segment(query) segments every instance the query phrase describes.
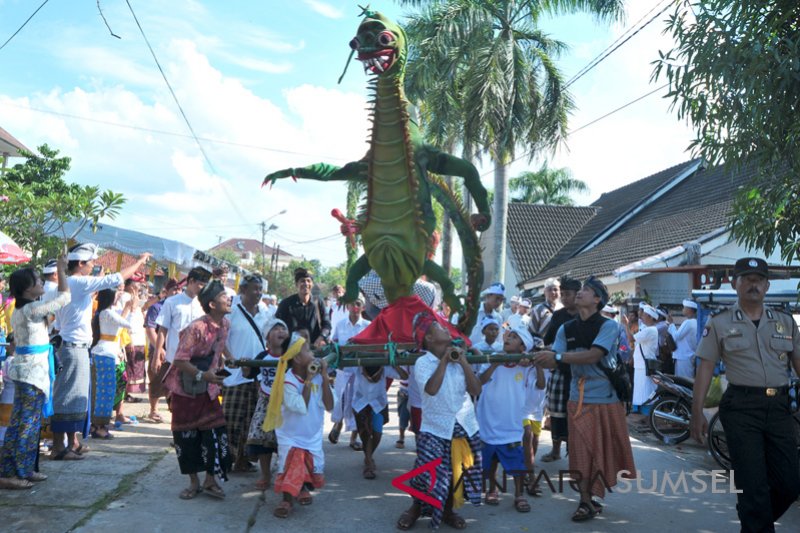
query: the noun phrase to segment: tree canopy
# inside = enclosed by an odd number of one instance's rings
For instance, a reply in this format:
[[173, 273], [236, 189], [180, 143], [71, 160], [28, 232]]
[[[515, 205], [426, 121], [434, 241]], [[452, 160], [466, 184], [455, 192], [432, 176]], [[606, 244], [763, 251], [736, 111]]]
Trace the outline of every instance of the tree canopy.
[[512, 201], [515, 202], [551, 205], [562, 205], [569, 206], [576, 205], [570, 194], [576, 192], [589, 192], [588, 184], [580, 180], [573, 178], [568, 168], [550, 169], [544, 164], [538, 171], [527, 171], [510, 180], [509, 188], [512, 193]]
[[730, 220], [731, 233], [740, 244], [763, 250], [768, 255], [779, 250], [785, 262], [800, 258], [800, 113], [800, 5], [794, 0], [682, 0], [668, 21], [666, 30], [673, 35], [677, 45], [656, 60], [653, 78], [666, 77], [670, 88], [668, 95], [679, 118], [689, 120], [697, 133], [689, 147], [711, 164], [726, 164], [730, 169], [756, 168], [758, 178], [747, 187], [740, 190], [734, 202]]

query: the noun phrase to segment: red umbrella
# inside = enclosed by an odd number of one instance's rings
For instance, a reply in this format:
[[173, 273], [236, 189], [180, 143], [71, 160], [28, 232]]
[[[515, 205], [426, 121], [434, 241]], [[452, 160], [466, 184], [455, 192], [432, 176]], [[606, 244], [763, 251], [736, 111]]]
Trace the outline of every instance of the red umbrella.
[[8, 236], [0, 230], [0, 263], [5, 264], [20, 264], [29, 262], [31, 258]]

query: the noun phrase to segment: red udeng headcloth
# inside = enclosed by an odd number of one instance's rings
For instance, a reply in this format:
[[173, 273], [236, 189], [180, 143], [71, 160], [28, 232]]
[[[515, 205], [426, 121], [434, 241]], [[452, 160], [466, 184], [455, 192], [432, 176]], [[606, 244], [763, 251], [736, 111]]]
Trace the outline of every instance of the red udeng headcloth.
[[421, 312], [416, 314], [413, 320], [413, 329], [414, 339], [417, 344], [417, 347], [421, 349], [423, 345], [424, 338], [430, 328], [436, 321], [434, 315], [429, 312]]

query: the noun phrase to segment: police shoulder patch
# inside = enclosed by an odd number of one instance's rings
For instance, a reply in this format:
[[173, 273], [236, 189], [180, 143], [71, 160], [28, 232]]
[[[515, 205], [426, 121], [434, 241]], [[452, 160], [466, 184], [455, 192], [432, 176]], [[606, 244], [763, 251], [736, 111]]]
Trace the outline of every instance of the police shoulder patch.
[[703, 331], [702, 336], [702, 337], [706, 337], [709, 334], [710, 328], [709, 326], [706, 326]]

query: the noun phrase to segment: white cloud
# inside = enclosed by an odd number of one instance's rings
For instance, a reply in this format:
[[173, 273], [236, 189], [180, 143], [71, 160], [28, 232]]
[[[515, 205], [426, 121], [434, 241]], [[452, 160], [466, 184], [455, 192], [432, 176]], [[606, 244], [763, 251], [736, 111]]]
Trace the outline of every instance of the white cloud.
[[303, 0], [304, 3], [315, 12], [325, 17], [333, 19], [339, 19], [343, 17], [343, 12], [330, 4], [319, 0]]
[[280, 74], [288, 72], [292, 69], [292, 64], [287, 62], [276, 63], [269, 61], [233, 54], [224, 53], [220, 56], [228, 60], [228, 62], [253, 71], [269, 74]]

